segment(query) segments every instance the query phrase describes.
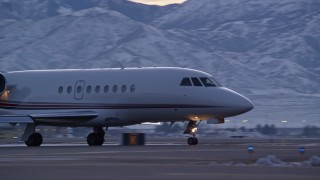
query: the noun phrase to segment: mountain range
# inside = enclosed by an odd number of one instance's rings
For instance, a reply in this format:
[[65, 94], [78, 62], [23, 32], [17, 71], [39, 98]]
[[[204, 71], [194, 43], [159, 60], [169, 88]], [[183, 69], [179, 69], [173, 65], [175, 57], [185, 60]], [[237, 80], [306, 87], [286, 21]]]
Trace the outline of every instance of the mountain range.
[[205, 71], [214, 75], [222, 85], [236, 90], [252, 99], [256, 106], [254, 111], [238, 118], [260, 119], [264, 122], [268, 119], [276, 121], [286, 118], [297, 121], [302, 119], [315, 122], [320, 116], [320, 1], [316, 0], [201, 0], [189, 0], [182, 4], [175, 4], [167, 6], [151, 6], [122, 0], [0, 0], [0, 71], [34, 69], [120, 67], [119, 63], [127, 67], [158, 66], [175, 66], [193, 68]]

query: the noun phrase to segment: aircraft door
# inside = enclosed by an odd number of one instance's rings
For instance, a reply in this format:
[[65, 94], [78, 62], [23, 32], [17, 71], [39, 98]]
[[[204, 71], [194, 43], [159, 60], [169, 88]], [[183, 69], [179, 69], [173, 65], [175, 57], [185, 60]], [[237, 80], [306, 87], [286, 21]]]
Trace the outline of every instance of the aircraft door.
[[80, 80], [76, 82], [74, 90], [74, 96], [75, 100], [82, 100], [83, 98], [83, 94], [85, 83], [85, 81], [84, 80]]

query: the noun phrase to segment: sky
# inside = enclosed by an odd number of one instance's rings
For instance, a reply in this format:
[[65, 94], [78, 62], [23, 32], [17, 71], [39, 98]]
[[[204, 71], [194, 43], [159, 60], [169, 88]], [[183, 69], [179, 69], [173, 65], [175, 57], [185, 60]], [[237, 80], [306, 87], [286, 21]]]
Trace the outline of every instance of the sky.
[[158, 5], [162, 6], [175, 3], [181, 3], [187, 1], [185, 0], [131, 0], [129, 1], [137, 2], [145, 4], [154, 5]]

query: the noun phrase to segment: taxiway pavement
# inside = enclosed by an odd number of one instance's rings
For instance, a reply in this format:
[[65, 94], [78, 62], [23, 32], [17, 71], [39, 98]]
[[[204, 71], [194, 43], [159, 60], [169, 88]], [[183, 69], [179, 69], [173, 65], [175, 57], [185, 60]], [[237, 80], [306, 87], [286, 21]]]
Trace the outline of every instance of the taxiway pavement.
[[[48, 140], [40, 147], [27, 147], [22, 143], [7, 143], [1, 140], [0, 147], [0, 180], [11, 180], [30, 179], [34, 180], [53, 179], [66, 180], [75, 179], [79, 180], [86, 179], [128, 179], [132, 180], [153, 179], [173, 179], [177, 180], [196, 179], [257, 179], [270, 180], [279, 179], [283, 180], [290, 179], [320, 179], [320, 167], [309, 165], [308, 161], [311, 157], [316, 156], [320, 157], [320, 143], [319, 139], [253, 139], [249, 138], [237, 139], [220, 139], [200, 138], [198, 146], [190, 146], [186, 144], [185, 139], [165, 138], [147, 138], [147, 142], [145, 146], [123, 146], [118, 144], [117, 139], [112, 139], [101, 147], [88, 147], [83, 141], [76, 140], [66, 143], [62, 140]], [[256, 162], [269, 155], [274, 155], [279, 162], [275, 161], [274, 164], [268, 164], [268, 159], [261, 163]], [[247, 150], [248, 146], [254, 146], [254, 152], [249, 154]], [[298, 150], [301, 146], [305, 148], [305, 153], [301, 154]]]

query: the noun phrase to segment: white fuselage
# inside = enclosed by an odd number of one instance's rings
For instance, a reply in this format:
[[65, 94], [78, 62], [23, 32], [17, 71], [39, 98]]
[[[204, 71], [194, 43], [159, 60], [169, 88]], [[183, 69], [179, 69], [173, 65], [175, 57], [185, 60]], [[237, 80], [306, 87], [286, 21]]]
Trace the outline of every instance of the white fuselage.
[[182, 68], [127, 68], [123, 69], [102, 69], [80, 70], [46, 70], [10, 72], [4, 73], [6, 80], [6, 90], [1, 96], [0, 115], [14, 114], [25, 115], [33, 117], [32, 114], [53, 114], [85, 112], [96, 112], [97, 116], [90, 119], [81, 120], [62, 118], [38, 118], [33, 119], [37, 125], [76, 126], [123, 126], [146, 122], [182, 121], [193, 120], [206, 120], [216, 118], [221, 118], [238, 115], [247, 112], [253, 108], [252, 103], [245, 97], [235, 92], [221, 86], [215, 81], [216, 87], [194, 86], [181, 86], [180, 84], [183, 78], [198, 78], [202, 77], [213, 78], [210, 74], [195, 70]]

